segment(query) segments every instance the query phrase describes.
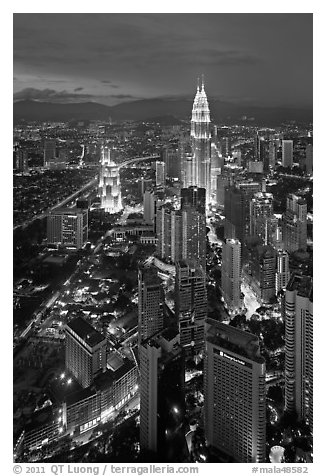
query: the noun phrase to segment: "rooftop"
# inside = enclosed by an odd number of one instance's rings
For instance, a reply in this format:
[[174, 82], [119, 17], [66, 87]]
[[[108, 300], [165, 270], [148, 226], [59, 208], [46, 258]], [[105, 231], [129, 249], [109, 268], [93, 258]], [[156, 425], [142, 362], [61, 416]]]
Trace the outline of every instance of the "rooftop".
[[211, 343], [221, 347], [241, 356], [261, 364], [265, 362], [264, 358], [260, 354], [259, 338], [256, 335], [246, 332], [229, 325], [218, 322], [212, 319], [207, 319], [206, 324], [206, 340]]
[[155, 285], [160, 285], [162, 282], [158, 275], [157, 269], [152, 266], [148, 266], [150, 267], [143, 267], [139, 269], [140, 276], [141, 280], [146, 286]]
[[297, 295], [308, 298], [309, 298], [311, 302], [313, 299], [313, 294], [312, 296], [313, 288], [313, 281], [312, 277], [303, 275], [293, 274], [288, 284], [286, 289], [289, 291], [297, 291]]
[[67, 327], [71, 329], [74, 332], [91, 347], [95, 346], [101, 342], [106, 340], [104, 336], [100, 333], [86, 321], [82, 317], [77, 317], [67, 324]]

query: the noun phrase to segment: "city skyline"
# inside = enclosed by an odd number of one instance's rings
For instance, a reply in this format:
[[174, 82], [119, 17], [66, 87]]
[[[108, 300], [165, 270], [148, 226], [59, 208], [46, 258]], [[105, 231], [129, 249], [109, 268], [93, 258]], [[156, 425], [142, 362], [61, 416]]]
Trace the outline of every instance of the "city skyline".
[[[55, 461], [74, 463], [183, 463], [197, 468], [196, 463], [313, 463], [313, 326], [313, 132], [312, 120], [303, 114], [266, 123], [264, 115], [240, 113], [218, 115], [216, 96], [222, 87], [224, 99], [258, 105], [263, 113], [309, 102], [312, 93], [311, 38], [305, 43], [313, 15], [283, 14], [33, 14], [29, 16], [18, 14], [14, 31], [16, 99], [33, 99], [40, 102], [23, 101], [20, 115], [14, 113], [13, 142], [13, 278], [13, 459], [15, 463]], [[149, 98], [155, 93], [166, 99], [165, 116], [136, 116], [131, 102], [137, 95]], [[124, 100], [122, 115], [111, 113], [116, 107], [73, 105], [73, 101], [109, 100], [104, 88], [111, 88], [110, 100]], [[180, 93], [191, 98], [183, 101], [183, 116], [171, 106]], [[111, 67], [112, 74], [96, 90], [94, 82]], [[294, 88], [292, 84], [307, 57], [307, 69]], [[67, 115], [46, 115], [58, 108]], [[50, 89], [50, 81], [67, 89]]]
[[[56, 14], [19, 14], [14, 14], [14, 100], [30, 99], [53, 102], [79, 102], [92, 101], [110, 105], [126, 101], [151, 98], [192, 98], [194, 82], [199, 75], [204, 74], [209, 97], [228, 102], [248, 105], [303, 108], [312, 108], [312, 14], [220, 14], [192, 13], [173, 14]], [[64, 48], [65, 56], [60, 54]]]

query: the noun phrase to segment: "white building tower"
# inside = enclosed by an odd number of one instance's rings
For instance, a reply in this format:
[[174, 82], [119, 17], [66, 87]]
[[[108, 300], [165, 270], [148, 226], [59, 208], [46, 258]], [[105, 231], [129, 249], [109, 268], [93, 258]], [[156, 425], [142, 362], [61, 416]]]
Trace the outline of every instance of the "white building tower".
[[191, 185], [206, 189], [206, 207], [210, 202], [210, 183], [211, 179], [210, 174], [210, 145], [211, 141], [210, 124], [210, 112], [207, 97], [204, 88], [204, 81], [202, 80], [201, 89], [198, 83], [196, 95], [193, 104], [191, 124], [191, 139], [192, 155], [191, 170], [187, 172], [192, 176], [187, 180], [188, 186]]
[[99, 180], [99, 195], [101, 199], [101, 208], [111, 214], [116, 213], [122, 210], [122, 206], [120, 182], [119, 168], [117, 164], [111, 160], [109, 146], [102, 146], [101, 151], [101, 156]]

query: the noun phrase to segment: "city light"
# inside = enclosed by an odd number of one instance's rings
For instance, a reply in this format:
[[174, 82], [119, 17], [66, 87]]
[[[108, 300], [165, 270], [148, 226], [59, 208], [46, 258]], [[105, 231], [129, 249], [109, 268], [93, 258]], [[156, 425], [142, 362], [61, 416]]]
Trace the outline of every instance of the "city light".
[[[31, 17], [19, 13], [15, 19], [15, 58], [13, 150], [14, 284], [13, 288], [14, 348], [14, 461], [32, 464], [60, 460], [87, 466], [103, 461], [202, 463], [249, 462], [257, 464], [310, 462], [312, 457], [313, 371], [313, 138], [312, 113], [309, 109], [309, 82], [297, 75], [296, 89], [289, 86], [296, 66], [307, 62], [312, 13], [300, 19], [300, 29], [292, 27], [299, 20], [249, 15], [235, 17], [234, 21], [215, 13], [192, 19], [182, 14], [119, 17], [114, 15], [58, 18], [51, 16]], [[203, 54], [198, 62], [198, 51], [208, 51], [218, 44], [222, 24], [225, 38], [220, 53], [236, 75]], [[43, 84], [23, 82], [42, 45]], [[68, 83], [60, 89], [47, 80], [53, 72], [53, 49], [60, 49], [62, 37], [65, 41], [56, 75]], [[163, 54], [157, 40], [165, 35], [175, 50], [175, 55]], [[247, 58], [260, 59], [263, 50], [266, 66], [256, 82], [256, 65]], [[193, 68], [209, 72], [208, 77], [189, 77], [189, 57]], [[194, 43], [185, 36], [196, 20]], [[121, 54], [125, 63], [124, 71], [116, 67]], [[282, 41], [272, 42], [276, 30]], [[193, 87], [192, 104], [188, 97], [192, 81]], [[305, 79], [312, 75], [308, 68], [304, 68]], [[264, 37], [256, 36], [264, 24]], [[308, 47], [300, 50], [298, 38]], [[90, 81], [97, 84], [97, 91], [89, 87]], [[141, 42], [142, 58], [135, 46]], [[131, 33], [125, 35], [126, 20]], [[148, 73], [147, 63], [156, 66]], [[110, 76], [103, 73], [110, 65]]]

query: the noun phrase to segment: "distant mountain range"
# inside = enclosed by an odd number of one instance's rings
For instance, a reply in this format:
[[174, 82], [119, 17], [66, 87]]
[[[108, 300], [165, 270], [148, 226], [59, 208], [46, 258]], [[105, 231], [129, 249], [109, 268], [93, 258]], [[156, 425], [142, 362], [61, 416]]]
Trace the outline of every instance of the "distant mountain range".
[[[122, 103], [114, 106], [108, 106], [94, 102], [72, 103], [50, 103], [28, 100], [15, 102], [13, 106], [14, 123], [22, 121], [58, 121], [81, 120], [106, 120], [110, 118], [115, 121], [130, 120], [140, 121], [149, 119], [166, 124], [177, 124], [180, 119], [189, 120], [191, 115], [192, 107], [192, 100], [172, 98], [154, 98]], [[216, 123], [232, 124], [237, 123], [246, 123], [270, 126], [276, 126], [287, 121], [293, 121], [304, 123], [312, 122], [313, 118], [312, 109], [280, 108], [249, 106], [241, 104], [230, 103], [210, 98], [209, 102], [212, 120]]]

